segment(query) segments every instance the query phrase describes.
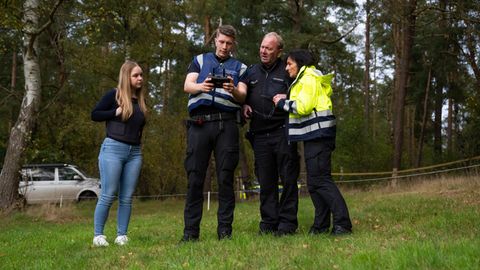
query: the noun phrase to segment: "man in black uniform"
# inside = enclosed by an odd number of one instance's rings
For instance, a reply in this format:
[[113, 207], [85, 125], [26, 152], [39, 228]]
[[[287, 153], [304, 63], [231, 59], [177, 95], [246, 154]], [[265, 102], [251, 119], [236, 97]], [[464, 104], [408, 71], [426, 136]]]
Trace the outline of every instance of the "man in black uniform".
[[237, 125], [236, 116], [245, 97], [236, 87], [241, 77], [246, 70], [246, 65], [230, 56], [235, 44], [236, 31], [231, 25], [224, 25], [217, 28], [215, 40], [215, 53], [207, 53], [195, 56], [188, 69], [183, 90], [189, 94], [188, 108], [190, 117], [187, 127], [187, 150], [185, 162], [185, 167], [188, 177], [188, 188], [184, 214], [184, 220], [185, 224], [182, 241], [193, 241], [199, 238], [203, 204], [203, 188], [210, 155], [213, 150], [216, 163], [216, 171], [218, 183], [218, 195], [219, 205], [217, 214], [218, 218], [217, 234], [219, 239], [230, 238], [232, 233], [233, 214], [235, 205], [234, 186], [234, 171], [239, 161], [239, 133]]
[[[299, 157], [297, 151], [297, 144], [287, 140], [285, 125], [289, 114], [276, 109], [272, 100], [273, 96], [279, 93], [286, 94], [291, 80], [285, 70], [285, 63], [279, 57], [283, 49], [283, 40], [277, 33], [272, 32], [265, 35], [262, 41], [259, 52], [261, 63], [249, 67], [246, 75], [239, 83], [239, 91], [247, 93], [246, 101], [243, 110], [243, 116], [250, 119], [250, 128], [247, 135], [253, 147], [255, 159], [255, 172], [260, 185], [260, 210], [261, 214], [260, 233], [273, 233], [278, 236], [295, 233], [298, 226], [297, 216], [298, 206], [298, 191], [297, 180], [299, 173]], [[279, 201], [279, 177], [283, 186], [283, 190]]]

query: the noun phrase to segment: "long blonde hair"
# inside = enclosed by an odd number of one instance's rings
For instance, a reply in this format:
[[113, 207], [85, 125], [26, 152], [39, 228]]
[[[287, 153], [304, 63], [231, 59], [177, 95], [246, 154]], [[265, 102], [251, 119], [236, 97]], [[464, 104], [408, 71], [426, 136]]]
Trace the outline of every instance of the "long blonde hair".
[[[132, 71], [136, 66], [140, 67], [136, 62], [127, 60], [121, 67], [119, 74], [119, 78], [117, 88], [116, 96], [116, 100], [119, 105], [122, 109], [122, 113], [121, 115], [122, 121], [126, 121], [130, 118], [133, 113], [132, 94], [132, 89], [131, 85], [130, 76]], [[144, 83], [141, 88], [137, 89], [135, 94], [137, 98], [140, 109], [145, 115], [147, 112], [147, 107], [145, 101], [145, 96]]]

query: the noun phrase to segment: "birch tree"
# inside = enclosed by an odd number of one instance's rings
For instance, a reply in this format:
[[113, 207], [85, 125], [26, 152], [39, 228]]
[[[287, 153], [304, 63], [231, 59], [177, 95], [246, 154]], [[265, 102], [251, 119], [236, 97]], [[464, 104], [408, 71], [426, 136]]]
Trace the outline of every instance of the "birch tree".
[[28, 144], [32, 130], [35, 124], [35, 118], [39, 108], [41, 93], [41, 79], [39, 57], [38, 37], [53, 21], [53, 17], [57, 9], [63, 1], [58, 0], [52, 9], [46, 23], [40, 26], [39, 22], [40, 18], [39, 11], [40, 0], [26, 0], [23, 5], [23, 57], [25, 84], [25, 92], [17, 121], [11, 130], [4, 163], [0, 176], [0, 209], [5, 210], [11, 208], [18, 199], [18, 190], [22, 155]]

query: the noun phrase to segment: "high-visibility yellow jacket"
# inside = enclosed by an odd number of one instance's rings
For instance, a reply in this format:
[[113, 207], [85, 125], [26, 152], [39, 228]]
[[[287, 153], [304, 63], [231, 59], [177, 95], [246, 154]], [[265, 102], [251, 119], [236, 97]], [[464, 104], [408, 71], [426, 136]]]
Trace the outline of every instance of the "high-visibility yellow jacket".
[[279, 101], [277, 106], [289, 112], [288, 129], [288, 136], [290, 141], [305, 141], [314, 139], [327, 137], [331, 138], [336, 136], [336, 120], [332, 110], [332, 103], [330, 97], [332, 93], [331, 82], [334, 76], [333, 72], [324, 76], [323, 74], [313, 66], [303, 66], [298, 73], [295, 80], [290, 87], [288, 99]]

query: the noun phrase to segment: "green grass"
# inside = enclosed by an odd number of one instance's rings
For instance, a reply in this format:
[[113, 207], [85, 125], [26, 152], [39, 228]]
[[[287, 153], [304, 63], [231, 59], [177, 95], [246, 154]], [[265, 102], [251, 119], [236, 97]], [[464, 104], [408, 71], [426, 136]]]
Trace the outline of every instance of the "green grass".
[[[91, 202], [67, 205], [61, 208], [55, 205], [31, 206], [24, 211], [1, 217], [0, 228], [0, 269], [240, 269], [479, 269], [480, 265], [480, 181], [474, 178], [431, 181], [411, 184], [392, 191], [387, 188], [365, 191], [350, 190], [344, 191], [354, 226], [354, 234], [346, 237], [310, 236], [306, 233], [313, 219], [313, 207], [308, 196], [301, 198], [299, 214], [299, 229], [296, 235], [279, 238], [257, 235], [259, 216], [257, 200], [238, 203], [236, 207], [233, 239], [221, 241], [216, 240], [216, 205], [208, 212], [205, 208], [201, 231], [201, 241], [194, 243], [178, 244], [183, 228], [183, 200], [151, 201], [135, 201], [129, 232], [130, 241], [128, 246], [122, 247], [112, 245], [106, 248], [93, 248], [91, 244], [93, 229], [92, 218], [95, 205]], [[116, 212], [114, 207], [111, 212], [105, 232], [111, 244], [115, 236]]]

